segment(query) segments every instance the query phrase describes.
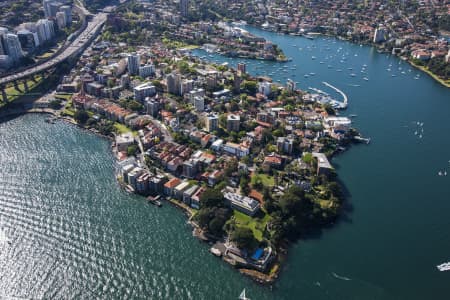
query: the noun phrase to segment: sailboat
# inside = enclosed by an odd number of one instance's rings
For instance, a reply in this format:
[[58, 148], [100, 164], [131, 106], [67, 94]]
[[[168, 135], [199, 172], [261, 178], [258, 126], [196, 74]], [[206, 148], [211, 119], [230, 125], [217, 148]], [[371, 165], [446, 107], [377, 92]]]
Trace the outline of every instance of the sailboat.
[[1, 227], [0, 229], [0, 246], [4, 244], [9, 244], [7, 245], [11, 244], [11, 241], [10, 240], [3, 229]]
[[249, 300], [251, 299], [246, 297], [245, 288], [244, 288], [240, 295], [239, 294], [239, 298], [237, 299], [242, 300]]

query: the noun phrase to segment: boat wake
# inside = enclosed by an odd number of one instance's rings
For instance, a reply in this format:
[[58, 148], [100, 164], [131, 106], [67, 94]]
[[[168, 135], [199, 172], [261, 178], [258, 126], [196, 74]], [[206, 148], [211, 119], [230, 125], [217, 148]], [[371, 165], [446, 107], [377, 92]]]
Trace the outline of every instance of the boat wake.
[[341, 276], [333, 272], [332, 273], [331, 272], [332, 276], [336, 278], [341, 280], [348, 281], [352, 280], [352, 279], [347, 277]]

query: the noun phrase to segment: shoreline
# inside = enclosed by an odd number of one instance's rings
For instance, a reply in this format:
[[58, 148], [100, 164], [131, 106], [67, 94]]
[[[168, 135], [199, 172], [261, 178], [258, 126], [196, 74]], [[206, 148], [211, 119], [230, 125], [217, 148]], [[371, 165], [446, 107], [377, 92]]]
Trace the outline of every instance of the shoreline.
[[443, 79], [439, 77], [435, 74], [433, 73], [424, 66], [421, 66], [416, 64], [412, 61], [408, 59], [408, 63], [415, 68], [423, 72], [431, 77], [436, 81], [442, 85], [448, 88], [450, 88], [450, 82], [448, 83]]

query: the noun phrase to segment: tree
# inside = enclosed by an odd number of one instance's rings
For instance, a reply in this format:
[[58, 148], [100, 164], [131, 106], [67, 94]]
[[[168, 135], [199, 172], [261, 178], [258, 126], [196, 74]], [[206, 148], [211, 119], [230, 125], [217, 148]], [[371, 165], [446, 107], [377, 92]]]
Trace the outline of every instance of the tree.
[[242, 84], [241, 88], [248, 94], [253, 95], [256, 93], [257, 89], [257, 81], [245, 80]]
[[209, 208], [203, 208], [199, 210], [199, 211], [195, 216], [198, 223], [201, 228], [205, 228], [207, 227], [209, 223], [211, 218], [210, 219], [211, 209]]
[[230, 110], [231, 112], [235, 112], [239, 110], [240, 109], [238, 103], [236, 101], [232, 100], [230, 103]]
[[81, 124], [85, 124], [89, 117], [88, 113], [84, 110], [77, 110], [74, 115], [74, 118], [77, 122]]
[[190, 68], [188, 63], [186, 61], [182, 60], [183, 61], [178, 62], [177, 66], [179, 70], [182, 74], [186, 74], [190, 72]]
[[112, 79], [108, 79], [107, 82], [107, 86], [111, 88], [114, 87], [115, 83], [116, 82]]
[[219, 117], [219, 124], [222, 128], [226, 128], [227, 126], [227, 116], [225, 114], [221, 114]]
[[262, 145], [265, 145], [269, 143], [274, 140], [274, 138], [271, 131], [268, 129], [264, 129], [261, 133], [261, 141]]
[[152, 81], [152, 83], [155, 87], [157, 91], [161, 91], [163, 90], [163, 86], [160, 80], [155, 79], [155, 80]]
[[331, 193], [336, 197], [340, 198], [342, 196], [342, 192], [341, 188], [338, 183], [333, 181], [328, 184], [328, 188]]
[[223, 223], [221, 219], [215, 217], [209, 222], [209, 226], [208, 227], [211, 232], [215, 234], [220, 233], [223, 229], [224, 221]]
[[300, 188], [295, 185], [288, 189], [288, 191], [280, 198], [279, 203], [279, 205], [281, 209], [281, 212], [285, 215], [295, 214], [301, 210], [301, 203], [304, 198], [304, 191]]
[[207, 207], [218, 207], [222, 206], [224, 202], [224, 198], [222, 193], [220, 190], [209, 188], [201, 195], [200, 200], [200, 205], [202, 208]]
[[127, 106], [130, 110], [135, 111], [141, 111], [143, 109], [143, 105], [140, 103], [134, 100], [130, 101], [129, 101]]
[[244, 195], [248, 195], [250, 193], [250, 189], [249, 185], [250, 181], [248, 177], [246, 176], [242, 176], [240, 179], [240, 185], [241, 191]]
[[53, 109], [57, 109], [61, 108], [61, 100], [59, 99], [55, 99], [51, 101], [50, 100], [49, 107]]
[[128, 156], [132, 156], [135, 155], [138, 149], [136, 145], [132, 144], [134, 145], [129, 145], [127, 148], [127, 154]]
[[231, 235], [231, 240], [235, 242], [239, 248], [240, 248], [248, 250], [252, 250], [256, 247], [258, 242], [255, 238], [253, 233], [252, 230], [246, 227], [237, 227]]
[[230, 177], [232, 174], [232, 173], [237, 171], [238, 167], [238, 163], [237, 159], [233, 158], [231, 159], [230, 159], [226, 165], [224, 172], [226, 177]]
[[335, 115], [335, 111], [331, 105], [331, 104], [328, 103], [323, 106], [323, 107], [325, 111], [326, 111], [328, 115]]

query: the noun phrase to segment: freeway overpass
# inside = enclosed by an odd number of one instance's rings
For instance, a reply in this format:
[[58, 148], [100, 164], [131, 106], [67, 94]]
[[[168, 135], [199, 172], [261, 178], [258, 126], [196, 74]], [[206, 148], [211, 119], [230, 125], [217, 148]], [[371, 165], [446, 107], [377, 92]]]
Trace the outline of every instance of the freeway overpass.
[[49, 60], [37, 65], [32, 66], [28, 69], [0, 78], [0, 86], [2, 90], [7, 83], [14, 82], [45, 71], [55, 66], [69, 58], [79, 55], [92, 41], [96, 37], [107, 18], [107, 14], [103, 13], [98, 13], [88, 23], [83, 32], [60, 53]]

